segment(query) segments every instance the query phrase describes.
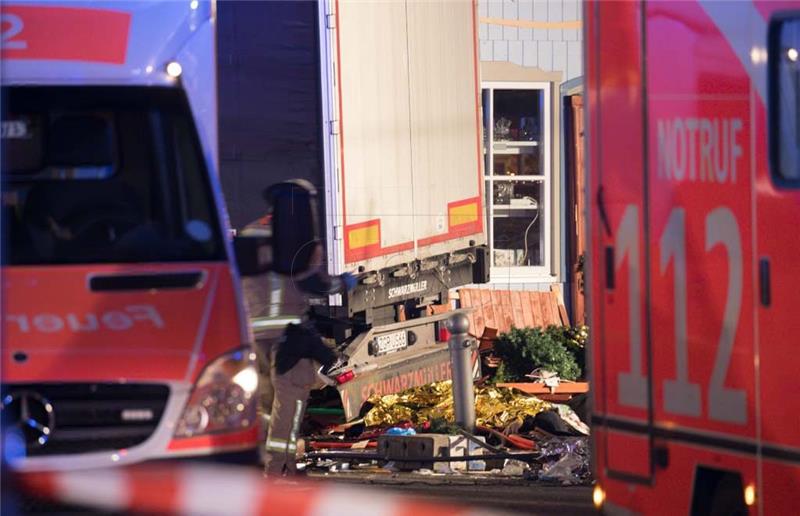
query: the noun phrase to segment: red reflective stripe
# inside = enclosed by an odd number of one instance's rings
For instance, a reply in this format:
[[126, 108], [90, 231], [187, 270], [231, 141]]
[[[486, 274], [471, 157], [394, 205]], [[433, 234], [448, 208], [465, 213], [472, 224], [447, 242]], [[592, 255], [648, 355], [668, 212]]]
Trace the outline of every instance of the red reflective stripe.
[[130, 501], [127, 507], [135, 511], [162, 513], [172, 513], [178, 506], [178, 499], [180, 488], [180, 482], [174, 469], [159, 469], [153, 468], [145, 470], [132, 468], [128, 472], [128, 483], [130, 487]]
[[210, 448], [227, 447], [241, 445], [256, 445], [258, 438], [258, 429], [254, 426], [243, 431], [231, 433], [204, 435], [186, 438], [174, 438], [167, 448], [171, 451]]
[[[482, 210], [480, 197], [476, 197], [448, 203], [448, 213], [447, 217], [448, 223], [448, 232], [418, 240], [418, 245], [423, 247], [451, 240], [481, 233], [483, 229], [482, 224]], [[458, 216], [453, 217], [453, 210], [468, 205], [476, 205], [476, 217], [472, 220], [456, 224], [457, 225], [449, 225], [453, 218], [458, 219]]]
[[[311, 510], [318, 494], [318, 484], [313, 484], [308, 481], [299, 486], [295, 486], [287, 485], [281, 486], [269, 483], [265, 483], [265, 488], [261, 490], [257, 504], [257, 510], [253, 513], [261, 515], [295, 515], [312, 514]], [[309, 491], [310, 486], [314, 486], [314, 491]], [[332, 512], [337, 509], [331, 508]]]
[[404, 501], [394, 510], [394, 516], [455, 516], [466, 513], [463, 509], [449, 506], [443, 504], [439, 505], [433, 502]]
[[130, 23], [131, 17], [130, 13], [110, 10], [58, 7], [38, 7], [14, 5], [3, 5], [2, 26], [3, 41], [0, 56], [5, 59], [82, 61], [115, 64], [125, 64]]
[[[316, 450], [333, 449], [351, 449], [357, 443], [353, 442], [337, 442], [315, 441], [309, 441], [309, 448]], [[377, 448], [377, 441], [371, 440], [366, 444], [366, 448]]]
[[[138, 465], [121, 470], [115, 469], [51, 473], [37, 472], [23, 473], [19, 475], [26, 492], [42, 498], [94, 508], [105, 508], [118, 497], [118, 506], [122, 511], [161, 514], [187, 513], [186, 493], [204, 490], [219, 498], [232, 514], [242, 511], [234, 509], [245, 506], [254, 514], [285, 514], [308, 515], [327, 514], [346, 501], [352, 501], [357, 512], [417, 516], [451, 516], [471, 513], [468, 508], [450, 504], [424, 501], [375, 490], [371, 487], [353, 488], [302, 480], [296, 485], [281, 485], [262, 479], [260, 473], [251, 468], [237, 467], [200, 467], [200, 475], [195, 475], [191, 466], [168, 464]], [[116, 494], [96, 489], [100, 479], [108, 475], [119, 475], [126, 489]], [[58, 488], [58, 484], [76, 486], [76, 491], [66, 492]], [[249, 487], [245, 489], [230, 489], [232, 482]], [[219, 504], [215, 504], [207, 510], [217, 514]], [[492, 512], [481, 510], [488, 515]]]
[[25, 491], [31, 493], [36, 493], [41, 496], [48, 497], [56, 497], [60, 494], [57, 489], [57, 480], [56, 473], [46, 472], [31, 473], [23, 474], [18, 477]]

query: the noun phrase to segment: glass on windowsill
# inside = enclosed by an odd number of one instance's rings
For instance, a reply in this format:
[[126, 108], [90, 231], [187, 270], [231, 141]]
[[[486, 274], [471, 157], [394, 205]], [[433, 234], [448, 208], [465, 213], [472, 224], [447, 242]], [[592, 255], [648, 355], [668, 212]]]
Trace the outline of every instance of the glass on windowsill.
[[[511, 120], [502, 117], [496, 121], [494, 127], [494, 141], [507, 141], [512, 139]], [[514, 132], [516, 136], [516, 129]]]
[[499, 267], [513, 267], [544, 266], [544, 237], [542, 220], [533, 213], [526, 217], [493, 218], [492, 225], [494, 241], [492, 257], [493, 261], [492, 265]]
[[501, 267], [544, 266], [544, 234], [545, 222], [543, 181], [514, 180], [496, 181], [492, 182], [493, 208], [492, 213], [493, 265]]
[[537, 89], [494, 89], [493, 110], [494, 116], [493, 125], [495, 132], [494, 141], [534, 142], [541, 139], [542, 119], [544, 111], [544, 91]]
[[538, 148], [528, 148], [525, 153], [513, 154], [493, 154], [492, 173], [496, 176], [532, 176], [543, 175], [543, 170], [541, 156]]
[[493, 183], [493, 203], [495, 208], [506, 207], [510, 207], [536, 209], [541, 209], [543, 202], [543, 181], [539, 180], [495, 180]]

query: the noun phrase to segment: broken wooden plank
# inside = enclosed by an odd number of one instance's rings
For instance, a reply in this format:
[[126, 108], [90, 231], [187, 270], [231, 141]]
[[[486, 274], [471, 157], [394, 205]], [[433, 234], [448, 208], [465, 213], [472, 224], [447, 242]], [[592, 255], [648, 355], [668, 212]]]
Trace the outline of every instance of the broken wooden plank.
[[552, 308], [548, 294], [541, 292], [536, 292], [537, 296], [539, 300], [541, 308], [543, 320], [543, 327], [546, 327], [554, 323], [554, 315], [552, 312]]
[[561, 324], [564, 326], [570, 326], [569, 316], [568, 312], [566, 308], [563, 304], [559, 304], [558, 307], [561, 318]]
[[527, 292], [531, 303], [534, 319], [534, 327], [542, 327], [544, 324], [544, 317], [543, 313], [542, 304], [539, 296], [537, 292]]
[[564, 304], [562, 290], [561, 285], [557, 284], [553, 284], [550, 289], [556, 302], [556, 306], [555, 308], [556, 312], [559, 316], [558, 318], [561, 325], [566, 326], [570, 326], [569, 315]]
[[475, 306], [472, 301], [472, 289], [458, 289], [458, 295], [459, 301], [462, 307], [471, 307]]
[[514, 317], [513, 310], [511, 302], [512, 292], [507, 290], [503, 291], [500, 291], [501, 304], [503, 313], [503, 317], [504, 327], [506, 332], [511, 330], [511, 328], [515, 326], [514, 321]]
[[547, 295], [548, 300], [550, 304], [550, 307], [553, 318], [551, 324], [561, 326], [562, 324], [559, 307], [559, 301], [557, 295], [552, 293]]
[[520, 292], [516, 291], [511, 292], [511, 299], [513, 318], [513, 326], [517, 328], [522, 328], [526, 326], [523, 312], [522, 303]]
[[499, 332], [495, 329], [489, 328], [485, 328], [479, 340], [479, 351], [489, 350], [493, 348], [494, 342], [497, 338]]
[[505, 319], [504, 321], [500, 292], [496, 290], [492, 290], [491, 293], [492, 305], [494, 312], [494, 318], [496, 326], [493, 326], [503, 332], [507, 331], [507, 328], [505, 328]]
[[532, 304], [527, 292], [520, 292], [518, 297], [522, 306], [523, 318], [523, 327], [531, 327], [535, 326], [535, 321], [533, 313], [533, 309]]
[[560, 301], [558, 286], [553, 286], [550, 291], [538, 292], [478, 289], [459, 289], [459, 296], [461, 307], [474, 309], [470, 312], [470, 333], [474, 335], [481, 335], [486, 328], [492, 328], [502, 332], [508, 332], [511, 328], [538, 327], [545, 327], [551, 325], [569, 325], [569, 318], [565, 308]]
[[543, 394], [552, 393], [565, 394], [581, 394], [589, 391], [589, 384], [586, 382], [563, 382], [551, 390], [551, 388], [539, 382], [515, 382], [513, 383], [498, 383], [497, 386], [500, 387], [513, 388], [529, 394]]
[[480, 317], [480, 306], [475, 306], [472, 302], [472, 293], [471, 289], [460, 289], [458, 293], [460, 305], [463, 308], [474, 308], [467, 316], [469, 320], [469, 332], [475, 335], [481, 335], [478, 332], [478, 320]]
[[489, 328], [500, 329], [496, 321], [494, 308], [491, 291], [487, 290], [481, 290], [480, 294], [481, 296], [481, 303], [485, 316], [485, 327], [491, 327]]

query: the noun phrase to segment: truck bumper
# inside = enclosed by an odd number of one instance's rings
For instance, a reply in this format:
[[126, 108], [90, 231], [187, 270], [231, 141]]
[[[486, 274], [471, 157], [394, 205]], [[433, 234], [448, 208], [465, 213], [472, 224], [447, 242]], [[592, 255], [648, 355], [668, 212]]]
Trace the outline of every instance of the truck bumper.
[[[452, 376], [450, 354], [446, 343], [442, 343], [440, 347], [429, 352], [415, 356], [409, 357], [400, 362], [388, 363], [368, 372], [360, 374], [350, 381], [338, 387], [342, 400], [347, 420], [351, 420], [359, 416], [363, 405], [373, 395], [384, 395], [397, 393], [407, 389], [445, 380], [450, 380]], [[472, 351], [473, 377], [480, 378], [480, 363], [476, 346]]]

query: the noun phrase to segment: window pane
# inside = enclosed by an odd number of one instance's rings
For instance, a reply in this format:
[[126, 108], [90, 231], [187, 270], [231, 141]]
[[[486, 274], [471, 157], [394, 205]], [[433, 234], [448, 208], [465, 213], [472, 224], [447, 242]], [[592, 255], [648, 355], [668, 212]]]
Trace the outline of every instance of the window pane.
[[784, 22], [778, 27], [777, 44], [778, 48], [773, 50], [777, 57], [777, 77], [772, 78], [777, 81], [777, 98], [778, 106], [773, 106], [774, 113], [778, 118], [775, 137], [777, 137], [777, 173], [785, 179], [795, 181], [800, 180], [800, 47], [800, 20], [792, 19]]
[[482, 105], [483, 127], [483, 135], [484, 149], [488, 142], [490, 130], [491, 130], [490, 121], [490, 90], [484, 89], [482, 92]]
[[483, 127], [483, 139], [484, 171], [487, 176], [491, 174], [489, 146], [489, 140], [491, 136], [490, 109], [490, 90], [486, 89], [482, 89], [482, 105]]
[[485, 181], [485, 187], [483, 192], [484, 196], [485, 208], [486, 223], [487, 233], [486, 237], [488, 242], [491, 242], [492, 238], [492, 230], [493, 232], [492, 221], [493, 217], [492, 216], [491, 206], [492, 196], [492, 186], [491, 181]]
[[492, 174], [497, 175], [517, 176], [520, 175], [544, 175], [544, 171], [541, 167], [540, 151], [538, 147], [524, 147], [519, 149], [520, 153], [510, 154], [504, 154], [495, 152], [493, 156], [493, 161]]
[[541, 140], [543, 108], [543, 90], [513, 90], [494, 90], [493, 122], [494, 132], [494, 141], [532, 142]]
[[2, 183], [2, 235], [3, 261], [15, 265], [83, 263], [112, 263], [215, 260], [224, 258], [224, 247], [205, 166], [188, 103], [179, 89], [130, 87], [91, 88], [14, 86], [3, 89]]
[[493, 187], [493, 198], [494, 204], [492, 225], [493, 249], [493, 265], [502, 267], [525, 266], [544, 266], [544, 229], [546, 221], [543, 199], [544, 190], [542, 181], [495, 181]]

